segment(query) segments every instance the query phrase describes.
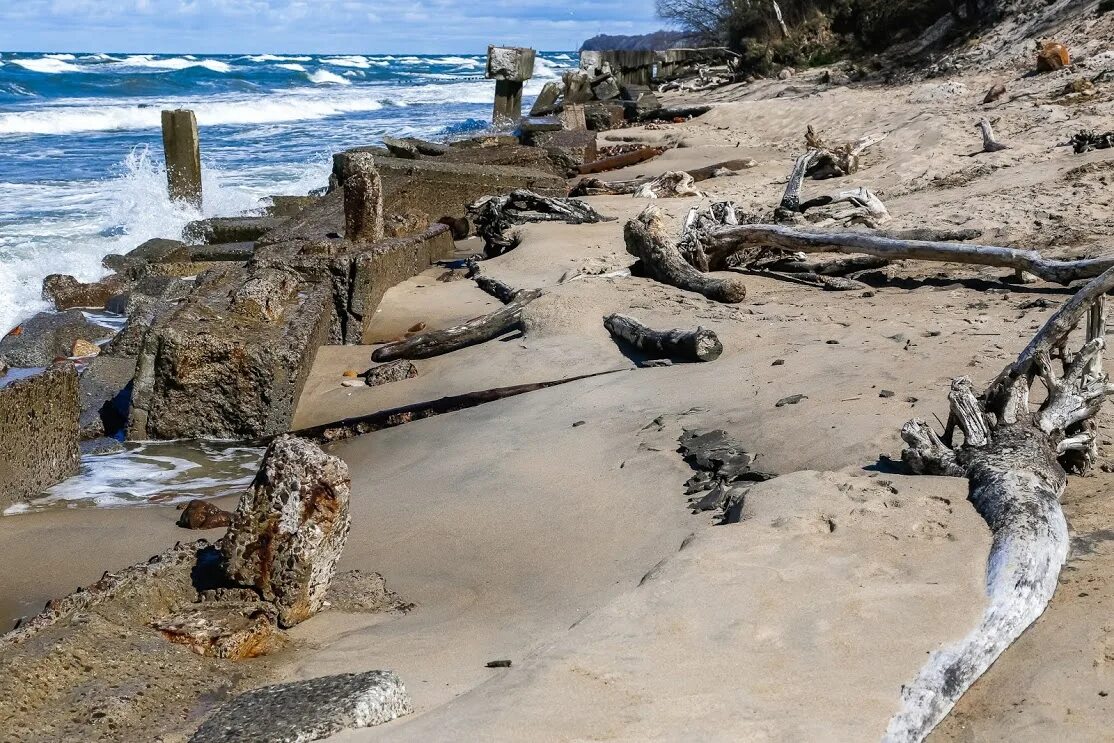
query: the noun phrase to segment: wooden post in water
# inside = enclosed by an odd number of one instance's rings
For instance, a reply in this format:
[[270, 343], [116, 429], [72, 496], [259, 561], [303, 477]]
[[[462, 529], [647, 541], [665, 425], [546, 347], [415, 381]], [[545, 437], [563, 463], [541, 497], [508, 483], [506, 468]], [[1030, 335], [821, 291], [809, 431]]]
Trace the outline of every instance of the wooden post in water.
[[535, 58], [535, 50], [528, 48], [492, 46], [488, 48], [487, 66], [485, 76], [496, 81], [495, 99], [493, 113], [493, 123], [496, 128], [512, 128], [518, 125], [521, 118], [522, 89], [524, 82], [532, 77]]
[[185, 201], [199, 209], [202, 204], [202, 191], [200, 149], [196, 119], [193, 110], [165, 110], [161, 112], [162, 134], [168, 182], [168, 192], [172, 201]]

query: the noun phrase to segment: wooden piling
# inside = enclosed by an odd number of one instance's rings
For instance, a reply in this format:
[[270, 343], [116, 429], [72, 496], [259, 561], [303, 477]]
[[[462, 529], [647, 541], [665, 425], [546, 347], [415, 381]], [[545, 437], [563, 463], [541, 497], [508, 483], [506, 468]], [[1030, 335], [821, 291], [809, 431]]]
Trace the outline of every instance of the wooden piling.
[[168, 182], [168, 192], [172, 201], [184, 201], [199, 209], [202, 204], [202, 191], [200, 149], [196, 119], [193, 110], [163, 110], [161, 114], [162, 133]]
[[493, 110], [493, 124], [498, 128], [511, 128], [517, 126], [522, 116], [521, 107], [523, 83], [532, 77], [536, 51], [528, 48], [489, 46], [485, 77], [496, 80], [495, 100]]

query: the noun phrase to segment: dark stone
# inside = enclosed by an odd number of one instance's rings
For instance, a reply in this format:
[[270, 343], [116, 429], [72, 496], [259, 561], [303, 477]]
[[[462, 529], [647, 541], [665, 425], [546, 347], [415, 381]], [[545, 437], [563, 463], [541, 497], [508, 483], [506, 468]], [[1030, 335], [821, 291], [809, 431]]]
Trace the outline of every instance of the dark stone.
[[71, 363], [33, 372], [12, 369], [0, 378], [0, 450], [0, 509], [16, 502], [37, 496], [44, 489], [76, 473], [79, 468], [78, 423], [78, 382], [76, 370]]
[[56, 359], [71, 357], [75, 341], [80, 340], [96, 343], [112, 337], [114, 331], [89, 321], [80, 310], [72, 309], [60, 313], [46, 312], [40, 313], [25, 321], [0, 341], [0, 354], [11, 366], [30, 367], [43, 367], [51, 365]]
[[895, 393], [890, 390], [882, 389], [884, 390], [880, 390], [879, 395], [880, 398], [889, 398], [894, 397]]
[[491, 668], [508, 668], [512, 666], [512, 660], [494, 660], [486, 663], [484, 667]]
[[400, 679], [392, 671], [371, 671], [358, 674], [343, 674], [263, 687], [240, 695], [217, 710], [190, 739], [190, 743], [241, 743], [247, 741], [266, 741], [270, 743], [303, 743], [327, 737], [346, 729], [361, 728], [381, 724], [412, 712], [412, 703]]
[[81, 374], [79, 388], [81, 410], [79, 426], [81, 439], [94, 439], [106, 436], [115, 436], [126, 428], [130, 405], [131, 385], [137, 364], [134, 358], [101, 355], [90, 360]]
[[362, 375], [368, 386], [376, 386], [416, 377], [419, 373], [413, 363], [407, 360], [400, 359], [395, 361], [387, 362], [371, 368]]
[[143, 243], [124, 256], [131, 260], [136, 260], [148, 263], [181, 262], [190, 260], [190, 249], [183, 241], [159, 238], [153, 238]]
[[283, 218], [267, 216], [255, 217], [218, 217], [194, 221], [187, 224], [183, 231], [183, 236], [186, 241], [197, 244], [237, 243], [256, 240], [283, 223]]
[[85, 283], [78, 281], [75, 277], [62, 274], [53, 274], [46, 277], [43, 282], [43, 297], [54, 304], [56, 309], [63, 310], [83, 307], [90, 308], [103, 308], [113, 296], [127, 290], [131, 283], [128, 279], [118, 274], [111, 275], [97, 282]]
[[195, 530], [224, 528], [229, 526], [232, 514], [205, 500], [195, 499], [186, 504], [177, 522], [178, 527]]

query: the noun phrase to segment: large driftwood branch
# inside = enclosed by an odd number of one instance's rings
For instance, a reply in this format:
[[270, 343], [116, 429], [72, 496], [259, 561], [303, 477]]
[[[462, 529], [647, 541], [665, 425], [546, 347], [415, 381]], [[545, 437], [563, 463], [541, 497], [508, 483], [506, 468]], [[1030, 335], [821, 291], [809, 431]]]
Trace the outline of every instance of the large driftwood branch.
[[608, 331], [614, 336], [629, 343], [652, 357], [664, 357], [689, 361], [711, 361], [717, 359], [723, 351], [723, 347], [717, 336], [713, 331], [700, 327], [693, 329], [675, 329], [664, 331], [653, 330], [632, 317], [616, 313], [604, 317], [603, 322]]
[[520, 326], [524, 307], [542, 295], [542, 289], [517, 291], [511, 302], [489, 314], [468, 321], [458, 326], [416, 334], [404, 340], [382, 346], [373, 352], [372, 359], [378, 363], [402, 358], [411, 359], [427, 358], [440, 355], [496, 338]]
[[[902, 457], [915, 473], [965, 476], [971, 482], [970, 499], [994, 534], [986, 570], [988, 604], [981, 622], [961, 642], [933, 654], [914, 681], [902, 688], [902, 709], [891, 720], [884, 740], [888, 743], [921, 742], [992, 663], [1043, 612], [1053, 594], [1069, 547], [1066, 521], [1059, 502], [1067, 481], [1062, 462], [1077, 452], [1093, 452], [1094, 433], [1087, 426], [1112, 389], [1099, 361], [1104, 345], [1105, 322], [1095, 317], [1090, 308], [1114, 287], [1113, 268], [1096, 277], [1050, 318], [1020, 355], [992, 384], [989, 393], [978, 399], [968, 378], [954, 380], [950, 394], [952, 428], [958, 428], [964, 435], [963, 445], [953, 446], [921, 419], [908, 422], [901, 433], [907, 445]], [[1063, 376], [1052, 373], [1049, 350], [1065, 346], [1069, 334], [1087, 312], [1093, 314], [1087, 325], [1087, 339], [1080, 353], [1063, 358]], [[1029, 388], [1038, 375], [1049, 392], [1037, 412], [1029, 410]]]
[[764, 247], [804, 253], [821, 252], [862, 253], [892, 260], [905, 259], [973, 264], [1023, 270], [1049, 282], [1066, 285], [1075, 281], [1093, 278], [1114, 266], [1114, 258], [1101, 258], [1066, 261], [1047, 259], [1035, 251], [985, 245], [896, 239], [869, 232], [802, 230], [779, 225], [752, 224], [721, 228], [702, 236], [700, 242], [712, 269], [726, 266], [728, 257], [742, 250]]
[[596, 223], [615, 219], [601, 215], [592, 207], [584, 202], [573, 198], [560, 198], [544, 196], [525, 189], [517, 189], [506, 195], [485, 197], [470, 205], [468, 209], [478, 233], [485, 240], [485, 254], [489, 257], [496, 257], [518, 246], [520, 237], [511, 231], [512, 227], [530, 222], [559, 221], [571, 224]]
[[638, 217], [627, 222], [624, 232], [627, 251], [639, 259], [647, 274], [658, 281], [689, 291], [697, 292], [712, 300], [729, 303], [737, 303], [745, 300], [746, 288], [740, 281], [709, 276], [696, 269], [685, 260], [669, 235], [665, 221], [659, 209], [650, 205]]

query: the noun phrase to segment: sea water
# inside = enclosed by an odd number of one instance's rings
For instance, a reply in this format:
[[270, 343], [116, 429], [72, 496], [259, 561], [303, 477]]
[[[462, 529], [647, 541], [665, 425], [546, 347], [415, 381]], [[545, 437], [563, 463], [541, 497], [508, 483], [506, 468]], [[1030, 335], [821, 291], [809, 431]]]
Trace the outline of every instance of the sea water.
[[[87, 282], [103, 276], [102, 257], [128, 251], [151, 237], [179, 238], [186, 222], [206, 216], [231, 215], [260, 208], [271, 194], [304, 194], [327, 183], [332, 153], [353, 146], [377, 144], [384, 135], [445, 139], [488, 128], [495, 83], [483, 79], [485, 55], [172, 55], [92, 53], [0, 53], [0, 335], [48, 305], [41, 298], [42, 278], [53, 273], [71, 274]], [[245, 487], [262, 452], [216, 441], [161, 444], [129, 444], [125, 453], [83, 458], [81, 475], [55, 487], [29, 508], [83, 505], [115, 506], [227, 494]], [[204, 203], [200, 211], [168, 200], [161, 151], [160, 110], [185, 107], [196, 111], [202, 147]], [[527, 100], [574, 62], [572, 54], [541, 53], [525, 92]]]

